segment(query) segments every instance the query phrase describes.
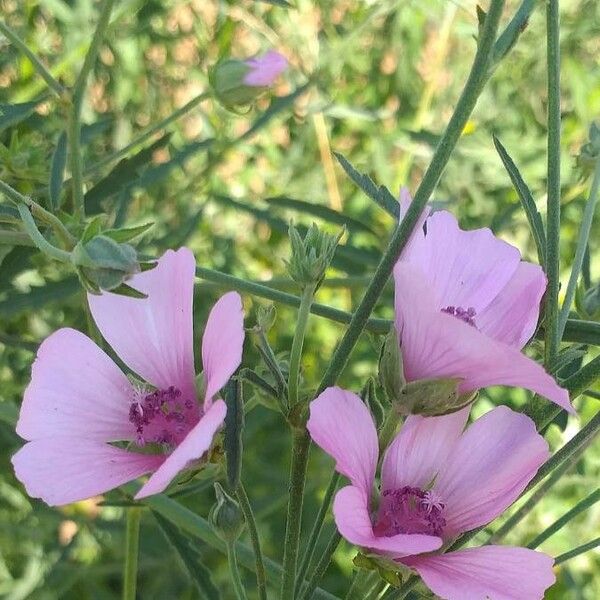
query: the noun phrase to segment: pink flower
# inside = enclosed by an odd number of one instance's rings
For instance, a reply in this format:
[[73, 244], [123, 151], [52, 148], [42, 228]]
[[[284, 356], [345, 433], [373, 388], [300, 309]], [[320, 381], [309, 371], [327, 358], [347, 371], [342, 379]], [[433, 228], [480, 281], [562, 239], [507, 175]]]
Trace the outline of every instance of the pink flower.
[[[395, 319], [402, 350], [404, 374], [407, 381], [431, 378], [460, 378], [459, 392], [464, 393], [494, 385], [506, 385], [526, 388], [548, 398], [569, 412], [574, 413], [568, 394], [540, 365], [520, 352], [534, 332], [538, 321], [540, 301], [546, 287], [546, 279], [541, 267], [521, 260], [519, 249], [497, 238], [486, 228], [467, 231], [460, 229], [454, 216], [444, 210], [428, 216], [427, 210], [394, 269], [395, 287]], [[412, 200], [404, 191], [401, 201], [403, 214]]]
[[279, 75], [287, 68], [288, 64], [287, 59], [282, 55], [275, 51], [269, 51], [261, 56], [256, 57], [243, 61], [250, 69], [244, 78], [243, 83], [252, 87], [267, 87], [273, 84]]
[[30, 496], [40, 498], [50, 505], [62, 505], [103, 493], [147, 473], [153, 474], [135, 497], [140, 498], [163, 491], [175, 476], [191, 462], [200, 458], [210, 448], [213, 437], [224, 421], [226, 406], [223, 400], [214, 398], [240, 364], [244, 335], [241, 299], [237, 293], [226, 293], [213, 307], [208, 318], [202, 342], [202, 360], [206, 390], [202, 405], [198, 403], [195, 385], [192, 311], [195, 262], [190, 250], [183, 248], [177, 251], [166, 251], [154, 269], [134, 276], [130, 285], [148, 295], [147, 299], [135, 299], [109, 293], [89, 297], [90, 309], [99, 330], [124, 363], [148, 384], [133, 384], [110, 358], [84, 334], [69, 328], [59, 329], [42, 343], [33, 366], [31, 381], [25, 392], [16, 432], [28, 442], [12, 458], [16, 474]]
[[371, 414], [359, 396], [336, 387], [326, 390], [310, 404], [310, 418], [307, 426], [313, 440], [336, 461], [336, 469], [352, 483], [337, 492], [332, 510], [340, 534], [351, 543], [401, 563], [418, 572], [428, 587], [440, 597], [449, 600], [528, 600], [541, 599], [546, 588], [553, 584], [552, 559], [544, 554], [528, 549], [502, 546], [487, 546], [440, 554], [433, 553], [462, 533], [490, 522], [515, 501], [548, 456], [548, 447], [530, 419], [505, 407], [495, 408], [463, 431], [469, 414], [469, 408], [441, 417], [410, 416], [383, 456], [378, 510], [374, 511], [371, 502], [378, 460], [377, 432]]

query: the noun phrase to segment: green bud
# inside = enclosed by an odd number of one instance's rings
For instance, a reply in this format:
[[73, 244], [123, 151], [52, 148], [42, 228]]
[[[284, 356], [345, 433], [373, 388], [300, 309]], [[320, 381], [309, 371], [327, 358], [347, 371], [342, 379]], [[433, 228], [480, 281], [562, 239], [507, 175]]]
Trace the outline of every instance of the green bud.
[[392, 586], [400, 587], [405, 580], [412, 574], [412, 571], [407, 567], [382, 555], [359, 552], [353, 559], [353, 563], [357, 568], [369, 571], [377, 571], [381, 578]]
[[476, 396], [476, 392], [461, 394], [457, 390], [462, 379], [456, 378], [441, 378], [439, 379], [423, 379], [407, 383], [402, 390], [400, 399], [396, 406], [401, 414], [416, 414], [424, 416], [437, 416], [451, 413], [459, 410], [474, 400]]
[[361, 391], [360, 396], [363, 401], [368, 407], [375, 420], [378, 428], [380, 427], [384, 420], [385, 416], [385, 411], [377, 396], [375, 386], [375, 380], [370, 376]]
[[259, 305], [257, 311], [257, 325], [261, 331], [265, 333], [269, 331], [274, 323], [276, 318], [276, 309], [274, 304], [270, 304], [266, 306]]
[[84, 286], [92, 293], [98, 293], [102, 290], [115, 290], [121, 286], [134, 274], [141, 270], [137, 258], [137, 254], [134, 248], [127, 244], [119, 243], [104, 235], [97, 235], [88, 240], [83, 239], [76, 245], [71, 254], [71, 260], [77, 271]]
[[215, 532], [221, 539], [227, 543], [233, 543], [237, 540], [243, 529], [244, 525], [244, 519], [243, 514], [238, 504], [223, 488], [217, 481], [214, 485], [216, 497], [216, 502], [211, 509], [209, 516], [209, 521]]
[[286, 262], [290, 276], [303, 287], [310, 285], [319, 286], [325, 275], [326, 270], [333, 258], [337, 246], [342, 236], [345, 232], [345, 227], [337, 235], [333, 236], [322, 231], [313, 223], [303, 238], [294, 225], [290, 222], [289, 233], [291, 245], [291, 260]]
[[581, 151], [577, 159], [577, 165], [581, 168], [583, 178], [587, 177], [595, 168], [597, 161], [600, 160], [600, 124], [593, 122], [590, 127], [589, 132], [588, 141], [582, 146]]
[[389, 401], [394, 402], [401, 398], [402, 391], [406, 382], [404, 377], [402, 356], [396, 328], [393, 324], [384, 341], [380, 354], [379, 363], [379, 381]]
[[232, 108], [238, 106], [245, 106], [252, 103], [263, 91], [261, 88], [250, 86], [244, 84], [244, 79], [251, 70], [249, 66], [243, 61], [234, 59], [228, 59], [217, 63], [209, 73], [209, 81], [214, 92], [219, 101], [227, 108]]

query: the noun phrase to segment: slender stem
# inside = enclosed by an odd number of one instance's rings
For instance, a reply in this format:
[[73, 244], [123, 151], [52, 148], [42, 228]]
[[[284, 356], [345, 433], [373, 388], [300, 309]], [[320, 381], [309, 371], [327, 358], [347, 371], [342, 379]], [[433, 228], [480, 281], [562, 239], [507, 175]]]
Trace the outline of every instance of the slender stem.
[[288, 407], [290, 410], [294, 408], [298, 402], [298, 392], [300, 373], [300, 368], [303, 345], [310, 313], [310, 308], [313, 301], [315, 289], [315, 285], [307, 285], [303, 290], [297, 318], [296, 326], [291, 350], [288, 383]]
[[0, 180], [0, 192], [18, 205], [22, 204], [28, 207], [31, 211], [32, 215], [40, 221], [52, 227], [57, 236], [68, 249], [72, 249], [77, 242], [76, 238], [69, 232], [60, 220], [60, 219], [27, 196], [22, 195], [16, 190], [4, 182]]
[[227, 543], [227, 557], [230, 573], [231, 582], [234, 588], [235, 594], [237, 600], [246, 600], [246, 593], [241, 578], [237, 562], [236, 552], [234, 543]]
[[312, 562], [316, 549], [318, 540], [320, 536], [327, 513], [340, 478], [340, 474], [334, 471], [331, 477], [322, 502], [313, 525], [299, 569], [296, 580], [296, 593], [298, 593], [305, 578], [309, 566]]
[[29, 209], [24, 204], [19, 204], [17, 208], [19, 212], [25, 229], [31, 239], [40, 251], [61, 262], [70, 262], [70, 253], [55, 247], [46, 240], [37, 227]]
[[410, 576], [406, 581], [401, 587], [390, 591], [385, 595], [383, 600], [401, 600], [407, 597], [411, 590], [416, 586], [420, 579], [416, 576]]
[[547, 119], [548, 133], [547, 198], [547, 222], [546, 273], [548, 280], [545, 296], [545, 363], [547, 367], [553, 362], [558, 352], [560, 341], [558, 322], [558, 298], [560, 282], [560, 158], [561, 132], [560, 97], [560, 58], [559, 35], [559, 0], [546, 0], [547, 35], [548, 115]]
[[139, 546], [139, 533], [142, 508], [137, 507], [127, 509], [126, 517], [126, 550], [124, 569], [122, 600], [136, 600], [137, 577]]
[[178, 109], [177, 109], [165, 118], [149, 127], [127, 145], [109, 155], [102, 158], [84, 170], [84, 174], [87, 175], [110, 163], [127, 155], [131, 150], [140, 145], [173, 122], [189, 112], [204, 100], [212, 96], [210, 92], [203, 92]]
[[246, 381], [261, 389], [263, 391], [275, 399], [279, 401], [280, 399], [279, 395], [276, 389], [273, 387], [259, 375], [250, 369], [246, 368], [240, 371], [239, 377], [245, 381]]
[[558, 319], [558, 336], [561, 337], [566, 324], [574, 297], [585, 254], [587, 247], [595, 210], [600, 190], [600, 158], [596, 163], [590, 194], [586, 203], [579, 232], [574, 259], [563, 303]]
[[306, 429], [293, 428], [292, 458], [289, 482], [289, 495], [284, 546], [283, 571], [280, 596], [281, 600], [293, 600], [295, 595], [295, 581], [300, 537], [304, 491], [310, 446], [310, 438]]
[[555, 565], [558, 565], [577, 556], [595, 548], [600, 546], [600, 537], [589, 542], [556, 557], [555, 561]]
[[598, 488], [590, 494], [569, 511], [563, 515], [532, 540], [527, 546], [529, 549], [535, 549], [547, 539], [557, 532], [574, 518], [592, 506], [597, 502], [600, 501], [600, 488]]
[[322, 555], [313, 572], [311, 577], [305, 587], [300, 596], [300, 600], [310, 600], [313, 596], [313, 594], [329, 565], [332, 556], [341, 540], [341, 536], [336, 529], [332, 535], [326, 547], [323, 551]]
[[470, 74], [450, 120], [406, 215], [393, 234], [389, 244], [359, 305], [353, 316], [352, 320], [333, 356], [319, 386], [319, 392], [334, 384], [341, 373], [388, 279], [399, 256], [407, 242], [457, 143], [487, 79], [488, 67], [493, 48], [496, 33], [504, 5], [504, 0], [492, 0], [479, 41], [477, 51]]
[[110, 20], [110, 16], [115, 0], [104, 0], [97, 25], [89, 48], [84, 60], [82, 68], [74, 84], [72, 95], [72, 105], [69, 112], [67, 134], [69, 146], [69, 161], [72, 181], [74, 209], [82, 220], [85, 216], [82, 155], [80, 142], [81, 134], [81, 111], [88, 77], [94, 65]]
[[236, 491], [236, 495], [247, 525], [255, 558], [256, 568], [257, 588], [259, 600], [267, 600], [266, 579], [266, 575], [259, 536], [255, 518], [250, 502], [243, 484], [242, 485], [241, 481]]
[[52, 75], [37, 56], [29, 49], [25, 42], [2, 21], [0, 21], [0, 32], [23, 54], [29, 59], [37, 73], [42, 77], [49, 87], [58, 97], [62, 97], [66, 91], [63, 87]]

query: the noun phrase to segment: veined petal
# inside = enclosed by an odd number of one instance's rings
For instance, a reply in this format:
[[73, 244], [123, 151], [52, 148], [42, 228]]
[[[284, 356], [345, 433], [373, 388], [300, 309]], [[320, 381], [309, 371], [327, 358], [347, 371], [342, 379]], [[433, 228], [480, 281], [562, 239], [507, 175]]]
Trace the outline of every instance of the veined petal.
[[407, 486], [425, 489], [432, 481], [437, 474], [441, 466], [452, 452], [463, 430], [469, 416], [470, 406], [448, 415], [433, 417], [410, 416], [406, 420], [401, 429], [386, 451], [383, 460], [381, 477], [382, 481], [382, 491], [397, 489]]
[[540, 266], [522, 261], [513, 276], [507, 284], [481, 314], [477, 315], [477, 326], [485, 334], [499, 341], [514, 347], [521, 349], [533, 335], [537, 325], [540, 309], [540, 302], [546, 288], [547, 281], [544, 273]]
[[227, 409], [225, 403], [219, 399], [213, 403], [209, 410], [202, 416], [198, 424], [190, 431], [186, 437], [164, 461], [161, 466], [157, 469], [136, 495], [135, 499], [139, 499], [163, 492], [179, 472], [185, 469], [189, 463], [202, 457], [210, 447], [215, 434], [223, 424]]
[[516, 349], [493, 339], [457, 318], [437, 310], [429, 288], [421, 273], [410, 265], [400, 262], [395, 266], [395, 288], [396, 324], [401, 342], [405, 378], [409, 381], [430, 378], [454, 377], [463, 379], [458, 391], [466, 392], [494, 385], [505, 385], [525, 388], [548, 398], [569, 412], [574, 413], [567, 391], [559, 386], [543, 367]]
[[488, 523], [510, 506], [519, 496], [540, 467], [549, 457], [548, 445], [542, 436], [538, 434], [532, 419], [503, 406], [494, 409], [471, 424], [460, 438], [440, 471], [434, 486], [435, 491], [445, 504], [444, 516], [446, 520], [443, 537], [451, 538], [458, 534]]
[[97, 441], [81, 437], [66, 437], [62, 436], [31, 441], [24, 445], [11, 459], [17, 477], [24, 485], [29, 496], [41, 499], [51, 506], [62, 505], [82, 500], [104, 493], [157, 468], [163, 460], [163, 456], [142, 454], [128, 451]]
[[441, 547], [442, 541], [439, 537], [422, 534], [399, 534], [387, 537], [378, 537], [374, 535], [369, 513], [368, 498], [363, 490], [351, 485], [343, 488], [337, 492], [333, 505], [333, 511], [336, 524], [341, 535], [350, 542], [358, 546], [379, 552], [391, 558], [397, 558], [436, 550]]
[[186, 397], [195, 398], [192, 311], [195, 264], [194, 256], [188, 248], [182, 248], [177, 251], [169, 250], [162, 255], [154, 269], [135, 275], [127, 284], [148, 295], [147, 299], [138, 299], [106, 292], [101, 295], [88, 295], [89, 304], [94, 319], [103, 336], [125, 363], [142, 378], [158, 388], [165, 389], [171, 386], [177, 386]]
[[310, 417], [307, 424], [307, 428], [314, 442], [335, 459], [337, 471], [349, 478], [353, 485], [361, 489], [369, 497], [373, 484], [378, 458], [378, 441], [376, 428], [369, 410], [359, 397], [355, 394], [337, 387], [330, 387], [310, 403]]
[[205, 411], [209, 408], [213, 398], [226, 383], [241, 363], [245, 334], [243, 321], [244, 317], [241, 298], [237, 292], [229, 292], [221, 297], [213, 307], [208, 318], [202, 341], [202, 359], [206, 388], [204, 404]]
[[109, 357], [85, 335], [73, 329], [63, 328], [50, 335], [40, 346], [32, 370], [31, 381], [25, 392], [16, 429], [18, 434], [25, 439], [29, 440], [62, 436], [77, 436], [98, 441], [131, 440], [135, 438], [135, 428], [129, 421], [128, 414], [133, 390], [126, 377]]
[[421, 271], [432, 289], [438, 309], [450, 306], [466, 308], [472, 307], [479, 313], [484, 310], [507, 284], [515, 272], [520, 260], [520, 253], [518, 249], [495, 237], [489, 228], [485, 228], [467, 231], [460, 229], [455, 217], [449, 211], [439, 211], [431, 215], [426, 222], [426, 235], [422, 232], [412, 240], [401, 260], [410, 263]]
[[552, 558], [542, 553], [522, 548], [502, 546], [482, 546], [439, 555], [409, 557], [401, 561], [417, 571], [427, 586], [438, 596], [444, 600], [484, 600], [488, 598], [495, 600], [543, 600], [545, 590], [555, 583]]

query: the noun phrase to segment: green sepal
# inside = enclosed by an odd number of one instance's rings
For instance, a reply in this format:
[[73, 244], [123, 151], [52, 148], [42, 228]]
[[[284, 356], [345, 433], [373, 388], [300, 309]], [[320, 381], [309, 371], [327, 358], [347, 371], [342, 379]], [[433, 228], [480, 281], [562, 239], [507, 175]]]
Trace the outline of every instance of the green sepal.
[[398, 338], [396, 328], [393, 324], [389, 332], [386, 336], [380, 352], [378, 373], [379, 377], [379, 381], [385, 393], [388, 400], [392, 402], [399, 400], [406, 383], [404, 376], [402, 355]]
[[377, 571], [382, 579], [394, 587], [400, 587], [405, 580], [413, 573], [408, 567], [381, 555], [360, 552], [353, 558], [353, 563], [357, 568], [372, 571]]
[[477, 393], [473, 392], [465, 394], [458, 393], [458, 387], [462, 380], [461, 378], [439, 378], [437, 379], [423, 379], [407, 383], [402, 390], [400, 399], [395, 405], [399, 412], [406, 415], [411, 414], [426, 416], [436, 416], [448, 414], [455, 412], [474, 401]]

